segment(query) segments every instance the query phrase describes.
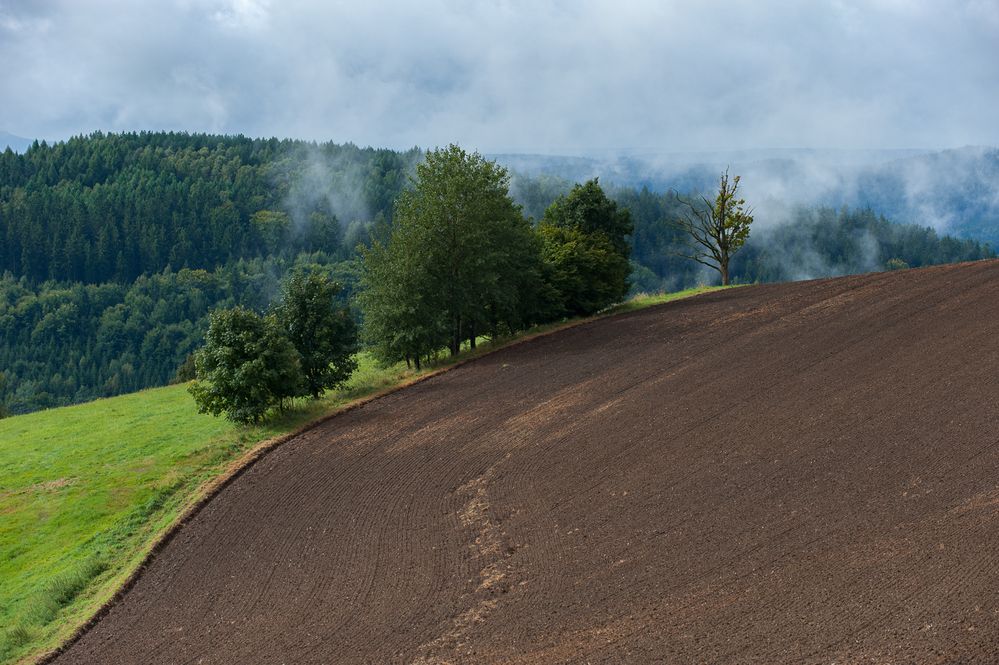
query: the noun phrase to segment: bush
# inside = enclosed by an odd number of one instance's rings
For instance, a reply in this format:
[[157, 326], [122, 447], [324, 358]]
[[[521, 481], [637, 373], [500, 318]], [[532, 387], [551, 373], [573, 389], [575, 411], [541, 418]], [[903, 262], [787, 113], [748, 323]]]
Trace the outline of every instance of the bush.
[[906, 269], [910, 268], [909, 264], [903, 260], [899, 258], [892, 258], [887, 261], [886, 266], [887, 270], [892, 271], [897, 270]]

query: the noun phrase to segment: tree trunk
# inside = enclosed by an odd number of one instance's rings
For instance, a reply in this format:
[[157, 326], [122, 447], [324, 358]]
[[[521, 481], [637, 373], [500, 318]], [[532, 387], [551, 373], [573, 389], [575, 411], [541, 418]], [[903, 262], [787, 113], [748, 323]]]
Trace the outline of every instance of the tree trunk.
[[452, 323], [451, 339], [449, 346], [450, 355], [454, 356], [459, 353], [462, 339], [461, 332], [461, 324], [460, 317], [455, 317]]
[[415, 364], [415, 368], [418, 372], [421, 368], [421, 362], [419, 354], [417, 354], [414, 360]]
[[720, 263], [720, 269], [722, 280], [722, 286], [729, 286], [729, 270], [728, 261], [726, 260]]

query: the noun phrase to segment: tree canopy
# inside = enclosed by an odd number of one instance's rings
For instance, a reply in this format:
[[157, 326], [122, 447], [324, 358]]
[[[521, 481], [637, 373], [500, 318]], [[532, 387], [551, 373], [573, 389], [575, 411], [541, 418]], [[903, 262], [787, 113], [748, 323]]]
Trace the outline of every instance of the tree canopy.
[[[678, 290], [702, 282], [701, 265], [678, 255], [689, 252], [690, 236], [667, 222], [687, 210], [676, 194], [609, 186], [595, 181], [574, 186], [561, 178], [508, 173], [477, 155], [436, 151], [424, 169], [426, 185], [414, 169], [425, 153], [417, 149], [401, 152], [297, 141], [163, 132], [89, 135], [50, 145], [41, 142], [22, 154], [0, 153], [0, 369], [7, 381], [0, 388], [0, 401], [14, 415], [192, 378], [193, 352], [204, 342], [211, 311], [241, 306], [260, 313], [275, 305], [290, 274], [318, 267], [343, 287], [334, 297], [338, 307], [349, 307], [366, 345], [383, 358], [418, 362], [456, 343], [472, 344], [478, 335], [496, 336], [562, 317], [596, 311], [636, 290]], [[987, 245], [892, 220], [866, 209], [787, 208], [787, 222], [756, 229], [730, 261], [729, 279], [739, 283], [807, 278], [908, 265], [914, 267], [995, 256]], [[464, 207], [461, 191], [483, 191], [482, 205]], [[441, 200], [429, 205], [433, 182], [447, 182]], [[540, 220], [535, 228], [517, 204]], [[461, 209], [461, 217], [447, 218], [443, 211]], [[405, 225], [394, 218], [405, 207]], [[459, 236], [445, 244], [448, 229]], [[462, 276], [451, 289], [450, 274]], [[446, 269], [448, 257], [460, 262]]]
[[551, 283], [560, 294], [564, 312], [573, 315], [590, 314], [624, 298], [629, 289], [630, 263], [630, 236], [633, 230], [630, 212], [608, 198], [595, 178], [581, 185], [577, 185], [566, 195], [561, 196], [547, 209], [539, 227], [545, 262], [550, 266]]
[[509, 195], [509, 175], [501, 166], [453, 145], [429, 152], [417, 169], [411, 187], [399, 195], [392, 225], [386, 226], [364, 254], [364, 292], [361, 298], [369, 339], [385, 360], [406, 359], [419, 363], [421, 358], [444, 346], [454, 355], [466, 339], [474, 345], [476, 335], [502, 327], [515, 328], [532, 322], [545, 307], [539, 250], [530, 225]]
[[302, 382], [301, 356], [284, 334], [279, 323], [274, 316], [263, 317], [244, 307], [217, 310], [211, 315], [204, 345], [195, 355], [198, 379], [189, 387], [200, 412], [226, 416], [235, 422], [246, 423], [259, 421], [266, 412], [286, 399], [300, 394]]
[[286, 281], [281, 299], [274, 309], [274, 316], [287, 337], [299, 354], [305, 392], [316, 399], [327, 390], [341, 387], [350, 377], [357, 365], [354, 355], [357, 349], [357, 334], [356, 325], [347, 307], [336, 302], [341, 286], [319, 271], [303, 272], [297, 271]]

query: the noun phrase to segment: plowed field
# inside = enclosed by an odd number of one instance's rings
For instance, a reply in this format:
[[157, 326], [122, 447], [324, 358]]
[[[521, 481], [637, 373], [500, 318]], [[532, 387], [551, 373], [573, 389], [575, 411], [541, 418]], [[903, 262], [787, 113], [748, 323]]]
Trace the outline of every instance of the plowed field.
[[334, 418], [279, 447], [234, 481], [178, 532], [123, 598], [57, 660], [61, 663], [428, 663], [461, 662], [874, 663], [999, 662], [999, 261], [723, 291], [598, 321], [518, 344]]

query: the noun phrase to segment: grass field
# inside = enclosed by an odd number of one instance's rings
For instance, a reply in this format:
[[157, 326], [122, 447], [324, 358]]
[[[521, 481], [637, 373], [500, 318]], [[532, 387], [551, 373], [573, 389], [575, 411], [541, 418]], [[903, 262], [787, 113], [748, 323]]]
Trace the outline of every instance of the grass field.
[[[226, 421], [197, 413], [185, 385], [167, 387], [0, 420], [0, 663], [28, 660], [58, 645], [110, 598], [141, 562], [158, 537], [203, 493], [208, 484], [258, 443], [292, 431], [352, 401], [399, 384], [418, 375], [401, 364], [384, 369], [363, 353], [349, 387], [315, 402], [306, 402], [259, 426], [236, 426]], [[641, 308], [714, 289], [702, 288], [671, 294], [640, 296], [611, 309], [610, 313]], [[512, 340], [482, 344], [474, 353], [478, 355]], [[571, 323], [549, 325], [526, 334], [539, 333]], [[445, 358], [428, 373], [455, 360]]]

